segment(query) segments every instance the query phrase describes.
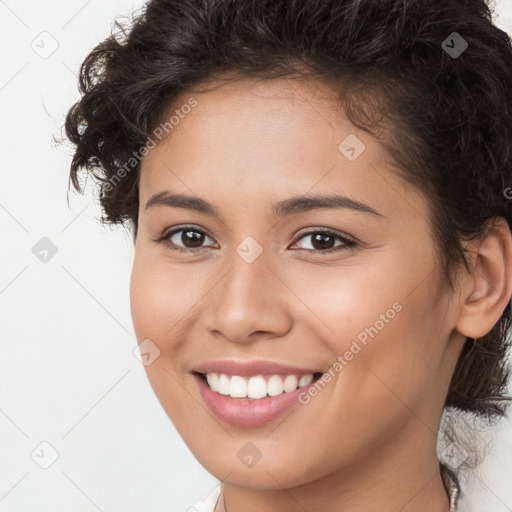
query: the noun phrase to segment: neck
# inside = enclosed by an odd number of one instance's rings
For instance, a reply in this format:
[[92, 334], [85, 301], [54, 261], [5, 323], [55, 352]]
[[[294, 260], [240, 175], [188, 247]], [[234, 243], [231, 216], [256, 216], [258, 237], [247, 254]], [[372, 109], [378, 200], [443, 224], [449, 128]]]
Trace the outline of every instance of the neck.
[[[437, 437], [416, 418], [415, 427], [408, 437], [409, 442], [404, 442], [405, 432], [400, 433], [400, 447], [390, 443], [378, 453], [374, 450], [370, 450], [367, 456], [344, 468], [309, 483], [286, 489], [279, 486], [279, 478], [273, 478], [277, 485], [272, 489], [257, 489], [240, 487], [227, 483], [222, 483], [222, 494], [214, 512], [274, 512], [280, 510], [287, 512], [302, 512], [306, 510], [321, 510], [325, 512], [397, 512], [449, 512], [450, 507], [449, 498], [442, 479], [436, 452]], [[418, 439], [418, 433], [422, 431], [422, 439]]]

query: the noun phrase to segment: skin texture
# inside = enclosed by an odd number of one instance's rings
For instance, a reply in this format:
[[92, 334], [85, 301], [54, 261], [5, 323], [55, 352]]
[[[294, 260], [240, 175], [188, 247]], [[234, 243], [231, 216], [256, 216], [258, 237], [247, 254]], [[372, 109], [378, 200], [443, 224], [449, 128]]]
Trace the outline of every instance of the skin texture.
[[[139, 224], [130, 289], [133, 322], [138, 341], [149, 339], [160, 349], [160, 355], [146, 370], [153, 389], [172, 422], [198, 461], [222, 483], [224, 502], [220, 499], [216, 510], [233, 512], [310, 511], [448, 512], [449, 504], [438, 469], [436, 438], [449, 382], [466, 336], [477, 337], [486, 334], [498, 320], [511, 294], [512, 254], [510, 232], [502, 219], [484, 239], [467, 244], [475, 272], [460, 272], [458, 289], [444, 288], [440, 300], [441, 275], [428, 225], [428, 202], [422, 193], [397, 176], [383, 148], [370, 136], [353, 126], [337, 107], [335, 94], [331, 88], [307, 80], [240, 80], [192, 95], [198, 102], [163, 141], [148, 152], [141, 167]], [[190, 372], [195, 365], [215, 359], [253, 360], [263, 359], [327, 371], [365, 328], [372, 326], [397, 302], [403, 307], [308, 404], [298, 406], [265, 426], [244, 429], [222, 422], [209, 411]], [[271, 203], [297, 195], [335, 193], [367, 203], [382, 216], [347, 209], [317, 209], [280, 218], [272, 215]], [[169, 206], [144, 207], [150, 196], [163, 191], [194, 195], [213, 203], [223, 218]], [[186, 223], [207, 234], [200, 248], [184, 254], [172, 249], [172, 242], [153, 241]], [[331, 228], [359, 243], [351, 250], [335, 237], [330, 245], [314, 245], [313, 229]], [[349, 133], [357, 135], [367, 148], [355, 161], [349, 161], [337, 148]], [[253, 237], [264, 250], [254, 262], [248, 264], [235, 250], [247, 236]], [[248, 469], [236, 455], [250, 441], [261, 453], [261, 459]], [[171, 240], [182, 249], [184, 244], [181, 231]], [[191, 95], [186, 93], [171, 109], [186, 103]], [[342, 249], [322, 254], [321, 247]]]

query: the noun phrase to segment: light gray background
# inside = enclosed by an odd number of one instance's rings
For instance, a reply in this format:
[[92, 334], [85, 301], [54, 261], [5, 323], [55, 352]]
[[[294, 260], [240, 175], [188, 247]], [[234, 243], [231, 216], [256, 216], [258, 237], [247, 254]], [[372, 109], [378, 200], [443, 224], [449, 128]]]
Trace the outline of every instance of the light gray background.
[[[0, 217], [1, 228], [0, 279], [1, 358], [0, 365], [0, 512], [97, 512], [184, 511], [198, 502], [217, 482], [191, 455], [156, 399], [141, 364], [132, 353], [136, 347], [129, 307], [129, 280], [133, 250], [130, 234], [121, 228], [102, 227], [98, 221], [101, 212], [90, 196], [71, 194], [69, 208], [66, 199], [71, 149], [54, 145], [52, 137], [60, 137], [65, 112], [78, 97], [75, 75], [81, 62], [94, 45], [107, 36], [114, 18], [129, 15], [144, 3], [130, 0], [62, 0], [32, 1], [0, 0], [0, 132], [1, 156]], [[493, 431], [494, 449], [473, 477], [471, 496], [475, 510], [498, 512], [512, 511], [512, 422], [507, 418]], [[512, 34], [512, 1], [496, 1], [497, 25]], [[31, 249], [45, 236], [57, 247], [57, 254], [42, 263]], [[59, 457], [46, 469], [40, 467], [51, 463], [54, 449]]]

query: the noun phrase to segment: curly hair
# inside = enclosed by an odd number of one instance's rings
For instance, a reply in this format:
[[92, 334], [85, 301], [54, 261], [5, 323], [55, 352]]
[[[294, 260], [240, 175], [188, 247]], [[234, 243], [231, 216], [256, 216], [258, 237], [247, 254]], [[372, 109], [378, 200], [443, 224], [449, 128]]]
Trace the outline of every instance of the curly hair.
[[[504, 217], [512, 227], [511, 188], [512, 142], [512, 49], [510, 37], [492, 23], [492, 9], [482, 0], [264, 0], [151, 0], [127, 24], [116, 22], [109, 37], [95, 47], [84, 60], [79, 75], [80, 100], [68, 110], [65, 125], [66, 135], [75, 147], [69, 176], [76, 190], [81, 191], [78, 172], [84, 168], [96, 181], [105, 223], [131, 223], [137, 237], [139, 171], [142, 151], [177, 98], [209, 83], [241, 77], [299, 77], [332, 83], [351, 122], [378, 140], [392, 158], [401, 176], [424, 191], [431, 209], [430, 227], [441, 266], [452, 288], [452, 271], [462, 263], [469, 270], [462, 242], [484, 235], [495, 217]], [[507, 361], [511, 320], [510, 300], [500, 319], [488, 334], [478, 339], [467, 339], [453, 374], [444, 409], [451, 409], [491, 421], [505, 415], [510, 397], [505, 395], [510, 371]], [[459, 52], [454, 54], [455, 41], [459, 42]]]

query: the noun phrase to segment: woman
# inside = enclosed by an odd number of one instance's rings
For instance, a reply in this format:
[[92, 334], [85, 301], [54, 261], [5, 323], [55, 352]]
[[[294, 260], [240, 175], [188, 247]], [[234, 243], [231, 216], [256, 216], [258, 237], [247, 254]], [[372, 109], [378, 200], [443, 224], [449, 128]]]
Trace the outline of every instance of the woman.
[[[372, 1], [368, 0], [151, 0], [143, 13], [97, 46], [84, 61], [80, 74], [81, 100], [70, 109], [66, 122], [67, 137], [76, 145], [70, 176], [77, 191], [79, 169], [90, 171], [97, 181], [105, 222], [131, 224], [136, 248], [130, 288], [133, 323], [149, 380], [164, 409], [198, 461], [222, 483], [196, 510], [223, 512], [255, 511], [354, 511], [451, 512], [464, 510], [457, 473], [471, 458], [470, 448], [440, 426], [443, 413], [458, 412], [489, 419], [505, 415], [512, 276], [511, 204], [512, 112], [512, 49], [509, 37], [492, 23], [490, 10], [483, 0]], [[446, 445], [438, 458], [438, 440]]]

